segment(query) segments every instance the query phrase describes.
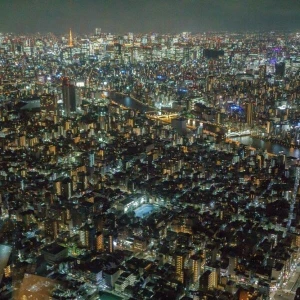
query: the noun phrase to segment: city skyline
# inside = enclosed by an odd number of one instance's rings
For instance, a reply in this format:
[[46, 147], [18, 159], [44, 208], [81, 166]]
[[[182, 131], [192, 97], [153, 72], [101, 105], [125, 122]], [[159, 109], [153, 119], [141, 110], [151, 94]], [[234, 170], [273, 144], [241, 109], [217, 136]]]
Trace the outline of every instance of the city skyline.
[[254, 1], [247, 0], [237, 1], [233, 0], [227, 1], [195, 1], [191, 0], [179, 1], [172, 1], [168, 0], [162, 1], [140, 1], [130, 0], [122, 1], [118, 0], [102, 1], [87, 0], [83, 1], [77, 0], [60, 1], [56, 0], [50, 1], [35, 1], [31, 0], [23, 1], [18, 0], [10, 1], [1, 1], [2, 7], [0, 14], [0, 32], [30, 33], [43, 32], [65, 33], [71, 26], [76, 34], [89, 33], [99, 26], [104, 32], [122, 33], [130, 31], [135, 32], [154, 32], [171, 33], [185, 31], [197, 32], [210, 31], [292, 30], [299, 30], [300, 22], [297, 16], [300, 10], [300, 2], [291, 0], [277, 0], [275, 4], [272, 0]]
[[295, 300], [300, 294], [300, 32], [265, 31], [260, 33], [212, 32], [196, 34], [186, 31], [177, 34], [133, 33], [115, 34], [100, 26], [85, 36], [65, 29], [63, 35], [0, 33], [0, 298], [4, 300], [30, 298], [34, 299], [147, 300], [234, 300]]

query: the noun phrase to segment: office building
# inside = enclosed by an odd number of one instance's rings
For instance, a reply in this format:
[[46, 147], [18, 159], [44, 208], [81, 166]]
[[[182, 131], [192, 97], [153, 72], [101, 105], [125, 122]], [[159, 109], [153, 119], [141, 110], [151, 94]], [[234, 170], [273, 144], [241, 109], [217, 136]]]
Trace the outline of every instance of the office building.
[[278, 62], [280, 63], [276, 63], [275, 66], [275, 75], [281, 78], [285, 76], [285, 63], [283, 62]]
[[63, 115], [68, 116], [72, 115], [70, 114], [76, 112], [76, 90], [75, 86], [70, 80], [68, 77], [64, 77], [62, 80], [62, 86], [63, 106]]
[[254, 125], [253, 124], [253, 104], [251, 103], [247, 103], [246, 106], [246, 123], [250, 126]]

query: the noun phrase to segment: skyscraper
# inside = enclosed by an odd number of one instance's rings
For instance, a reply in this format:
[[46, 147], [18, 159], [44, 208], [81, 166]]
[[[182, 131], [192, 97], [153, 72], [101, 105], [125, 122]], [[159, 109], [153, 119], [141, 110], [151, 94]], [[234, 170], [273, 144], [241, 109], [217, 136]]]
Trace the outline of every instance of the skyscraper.
[[251, 103], [247, 103], [246, 106], [246, 120], [247, 124], [251, 126], [253, 123], [253, 104]]
[[283, 77], [285, 76], [285, 63], [283, 62], [278, 62], [280, 63], [276, 63], [275, 66], [275, 75], [282, 78]]
[[101, 28], [95, 28], [95, 35], [100, 35], [101, 33]]
[[63, 105], [64, 115], [69, 117], [71, 112], [76, 112], [76, 99], [75, 86], [70, 80], [68, 77], [64, 77], [62, 80], [62, 87], [63, 101]]
[[178, 252], [176, 253], [175, 254], [175, 265], [177, 277], [177, 278], [182, 284], [184, 281], [184, 262], [185, 258], [183, 253], [179, 252]]

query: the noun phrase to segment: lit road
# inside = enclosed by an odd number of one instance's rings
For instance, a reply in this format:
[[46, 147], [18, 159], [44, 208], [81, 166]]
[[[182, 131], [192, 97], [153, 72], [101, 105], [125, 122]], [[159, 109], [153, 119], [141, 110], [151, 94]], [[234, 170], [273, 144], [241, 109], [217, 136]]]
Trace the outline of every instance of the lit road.
[[300, 285], [300, 274], [299, 270], [296, 271], [291, 273], [291, 274], [288, 280], [284, 285], [283, 287], [278, 289], [274, 294], [274, 292], [270, 293], [270, 299], [273, 300], [293, 300], [295, 296], [295, 293], [297, 289]]
[[289, 293], [282, 291], [277, 291], [275, 295], [269, 299], [273, 300], [271, 299], [278, 300], [294, 300], [295, 294], [291, 293]]

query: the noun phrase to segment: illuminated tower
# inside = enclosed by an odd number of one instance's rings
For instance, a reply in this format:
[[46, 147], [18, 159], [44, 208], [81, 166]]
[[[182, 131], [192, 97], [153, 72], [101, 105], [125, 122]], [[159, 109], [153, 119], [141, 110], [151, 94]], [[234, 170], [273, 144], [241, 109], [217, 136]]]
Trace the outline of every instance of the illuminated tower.
[[72, 32], [70, 28], [69, 35], [69, 47], [73, 47], [73, 41]]

